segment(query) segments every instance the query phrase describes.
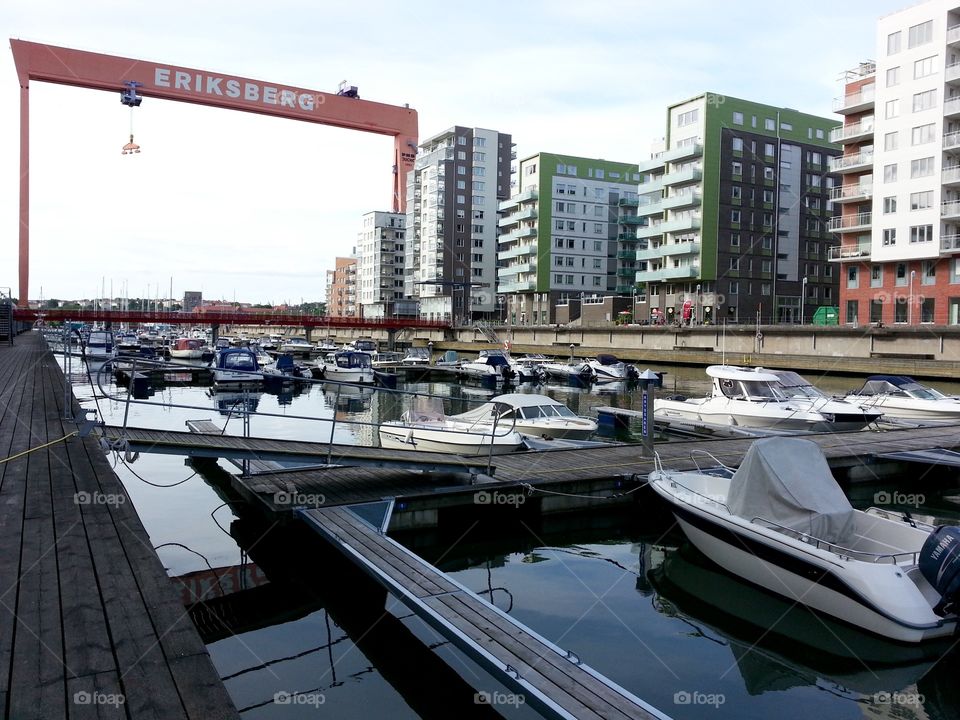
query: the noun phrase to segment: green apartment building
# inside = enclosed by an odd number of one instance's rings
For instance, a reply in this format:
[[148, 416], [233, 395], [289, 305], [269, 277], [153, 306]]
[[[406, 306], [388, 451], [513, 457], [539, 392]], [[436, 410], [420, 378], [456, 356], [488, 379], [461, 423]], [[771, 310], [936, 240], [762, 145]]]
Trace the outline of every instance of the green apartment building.
[[[498, 204], [500, 213], [497, 257], [498, 303], [500, 319], [520, 324], [554, 323], [554, 307], [558, 303], [573, 299], [588, 302], [618, 291], [618, 256], [621, 252], [621, 216], [630, 215], [636, 225], [637, 187], [640, 177], [637, 165], [549, 153], [538, 153], [519, 161], [513, 172], [511, 198]], [[633, 277], [636, 273], [633, 247], [626, 261], [630, 276], [627, 280], [627, 292], [633, 292]]]
[[[625, 258], [634, 255], [637, 295], [645, 301], [646, 319], [680, 320], [684, 305], [692, 306], [694, 322], [809, 322], [818, 306], [838, 304], [838, 279], [827, 257], [832, 238], [827, 222], [834, 213], [829, 189], [840, 184], [837, 176], [828, 172], [828, 159], [840, 153], [840, 147], [828, 141], [836, 120], [708, 92], [668, 107], [664, 149], [639, 165], [640, 181], [634, 228], [621, 225], [620, 254]], [[644, 318], [643, 304], [636, 314]]]

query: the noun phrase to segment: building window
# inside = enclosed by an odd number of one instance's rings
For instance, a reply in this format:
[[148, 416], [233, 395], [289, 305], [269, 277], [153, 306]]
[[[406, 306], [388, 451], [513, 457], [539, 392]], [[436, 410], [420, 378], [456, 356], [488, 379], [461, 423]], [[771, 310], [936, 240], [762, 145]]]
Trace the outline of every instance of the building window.
[[739, 247], [740, 243], [740, 233], [731, 233], [730, 238], [730, 247]]
[[698, 109], [696, 108], [689, 111], [681, 113], [677, 116], [677, 126], [680, 127], [696, 123], [698, 120]]
[[923, 285], [936, 285], [936, 260], [924, 260], [922, 264], [921, 283]]
[[740, 257], [731, 257], [729, 261], [729, 269], [735, 271], [739, 270], [740, 266]]
[[935, 303], [935, 299], [933, 298], [924, 297], [921, 304], [920, 311], [920, 323], [934, 323]]
[[891, 246], [896, 244], [896, 228], [887, 228], [883, 229], [882, 238], [882, 242], [883, 246]]
[[927, 90], [913, 95], [913, 102], [912, 111], [917, 112], [933, 108], [936, 102], [936, 90]]
[[846, 316], [845, 320], [847, 324], [856, 325], [858, 322], [858, 300], [848, 300], [846, 304]]
[[920, 158], [911, 161], [911, 178], [926, 177], [934, 174], [934, 157], [928, 157], [926, 158]]
[[849, 265], [847, 269], [847, 289], [858, 289], [858, 267], [855, 265]]
[[931, 75], [935, 72], [934, 62], [935, 56], [925, 58], [914, 61], [914, 79], [919, 79]]
[[461, 194], [456, 195], [456, 200], [457, 204], [465, 204], [465, 196]]
[[738, 200], [742, 198], [742, 187], [739, 185], [732, 185], [731, 188], [731, 197]]
[[889, 196], [883, 198], [883, 214], [891, 214], [896, 212], [897, 206], [897, 200], [896, 196]]
[[933, 202], [934, 192], [932, 191], [926, 191], [911, 193], [910, 198], [910, 210], [920, 210], [929, 208], [933, 206]]
[[901, 31], [888, 34], [887, 41], [887, 55], [897, 54], [901, 48]]
[[897, 263], [895, 267], [895, 285], [899, 287], [904, 287], [908, 285], [906, 265], [905, 263]]
[[741, 211], [736, 209], [731, 209], [730, 220], [733, 223], [741, 223]]
[[561, 274], [555, 274], [554, 277], [554, 283], [557, 284], [563, 284], [563, 275]]
[[881, 297], [870, 301], [870, 323], [882, 323], [883, 317], [883, 301]]
[[932, 20], [912, 26], [908, 30], [908, 49], [916, 47], [928, 43], [932, 41]]
[[882, 287], [883, 283], [883, 267], [880, 265], [871, 265], [871, 273], [870, 286], [873, 288]]
[[895, 131], [884, 134], [884, 150], [888, 151], [897, 150], [898, 141], [898, 131]]
[[764, 167], [764, 180], [774, 180], [775, 178], [774, 169], [770, 167]]
[[736, 137], [732, 139], [732, 150], [737, 151], [743, 151], [744, 147], [742, 138]]
[[776, 127], [775, 121], [771, 118], [766, 118], [764, 124], [765, 129], [769, 131], [775, 131]]
[[765, 143], [764, 148], [764, 153], [766, 157], [773, 157], [775, 153], [774, 152], [774, 145], [771, 143]]
[[887, 68], [886, 75], [886, 86], [891, 87], [895, 86], [899, 84], [899, 74], [900, 68], [898, 67]]
[[739, 281], [731, 280], [728, 286], [728, 294], [733, 295], [739, 295]]
[[793, 130], [792, 123], [782, 122], [780, 126], [782, 131], [788, 131], [788, 132]]
[[913, 128], [911, 134], [911, 145], [917, 145], [933, 142], [936, 138], [935, 133], [935, 124], [931, 123], [916, 127]]
[[732, 120], [733, 124], [740, 125], [742, 126], [744, 123], [744, 116], [742, 112], [735, 111], [733, 114], [733, 118]]
[[883, 171], [884, 177], [883, 179], [884, 183], [889, 183], [897, 181], [897, 164], [889, 164], [884, 166]]
[[467, 144], [466, 139], [467, 141], [466, 136], [458, 136], [457, 139], [458, 145], [465, 145]]
[[742, 163], [737, 161], [733, 161], [731, 167], [731, 174], [736, 177], [742, 177], [743, 173], [742, 167]]
[[922, 225], [918, 226], [910, 226], [910, 243], [928, 242], [933, 240], [933, 225]]
[[949, 282], [952, 284], [956, 284], [960, 283], [960, 258], [955, 258], [951, 260], [951, 272]]
[[895, 298], [894, 311], [894, 323], [906, 323], [908, 319], [908, 304], [909, 298], [903, 296], [899, 296]]
[[885, 119], [891, 119], [897, 117], [899, 114], [899, 99], [893, 99], [885, 102]]

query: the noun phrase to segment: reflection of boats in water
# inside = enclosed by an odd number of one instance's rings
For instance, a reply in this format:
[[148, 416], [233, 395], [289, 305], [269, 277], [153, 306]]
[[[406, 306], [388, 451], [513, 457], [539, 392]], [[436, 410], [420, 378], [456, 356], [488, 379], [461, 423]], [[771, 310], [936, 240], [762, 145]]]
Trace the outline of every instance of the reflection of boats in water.
[[207, 392], [213, 400], [215, 406], [221, 414], [228, 415], [243, 412], [256, 413], [263, 391], [238, 391], [234, 390], [224, 391], [216, 388], [212, 388]]
[[374, 386], [366, 385], [354, 385], [343, 383], [332, 383], [326, 382], [323, 387], [324, 398], [329, 406], [337, 410], [354, 413], [368, 409], [371, 398], [377, 390]]
[[688, 628], [682, 631], [686, 637], [699, 636], [729, 645], [748, 692], [753, 695], [796, 687], [812, 686], [856, 700], [881, 692], [898, 692], [915, 684], [934, 664], [949, 644], [947, 638], [932, 644], [908, 645], [887, 640], [835, 621], [736, 578], [713, 563], [687, 542], [679, 547], [643, 546], [640, 561], [643, 574], [636, 584], [644, 596], [656, 591], [654, 606], [664, 615], [675, 617], [696, 629], [692, 634]]

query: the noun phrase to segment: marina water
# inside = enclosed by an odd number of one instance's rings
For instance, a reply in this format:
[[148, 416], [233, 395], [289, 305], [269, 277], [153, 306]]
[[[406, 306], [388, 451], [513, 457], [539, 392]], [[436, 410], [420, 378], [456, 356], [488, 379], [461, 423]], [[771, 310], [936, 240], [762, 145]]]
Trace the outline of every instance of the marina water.
[[[960, 713], [959, 654], [950, 642], [916, 649], [883, 642], [752, 587], [716, 568], [686, 543], [665, 507], [644, 487], [632, 508], [542, 517], [524, 512], [523, 501], [479, 504], [433, 530], [399, 533], [397, 539], [525, 624], [673, 718], [956, 718]], [[304, 528], [268, 522], [230, 495], [224, 474], [239, 471], [228, 461], [194, 464], [182, 456], [143, 454], [136, 459], [115, 454], [116, 468], [164, 564], [188, 603], [202, 593], [234, 611], [229, 624], [205, 614], [198, 605], [191, 614], [234, 701], [244, 718], [295, 718], [538, 717], [519, 697], [503, 687]], [[129, 405], [129, 425], [183, 431], [186, 419], [212, 419], [233, 434], [242, 434], [242, 420], [227, 409], [242, 404], [284, 417], [251, 417], [250, 432], [255, 436], [327, 441], [333, 428], [336, 442], [375, 443], [375, 423], [397, 418], [404, 408], [404, 398], [357, 388], [339, 392], [319, 384], [286, 393], [213, 394], [204, 387], [161, 388], [147, 403]], [[859, 508], [885, 500], [953, 524], [960, 523], [956, 477], [924, 472], [848, 489]], [[585, 388], [549, 385], [519, 389], [551, 395], [582, 415], [598, 404], [640, 409], [640, 391], [618, 384]], [[104, 375], [101, 386], [117, 398], [94, 400], [85, 369], [74, 361], [70, 378], [84, 407], [98, 407], [106, 423], [123, 424], [125, 392]], [[496, 393], [463, 384], [416, 383], [404, 388], [446, 396], [450, 413], [464, 411]], [[702, 368], [672, 368], [664, 383], [670, 390], [693, 396], [708, 391]], [[810, 378], [826, 391], [839, 392], [860, 386], [859, 378]], [[945, 392], [960, 392], [958, 385], [932, 383]]]

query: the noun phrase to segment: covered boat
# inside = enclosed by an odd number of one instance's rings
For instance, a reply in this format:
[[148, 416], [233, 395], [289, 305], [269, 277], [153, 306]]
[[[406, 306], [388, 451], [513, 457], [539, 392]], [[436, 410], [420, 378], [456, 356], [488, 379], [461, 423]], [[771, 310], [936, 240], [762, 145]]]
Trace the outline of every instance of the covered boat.
[[189, 359], [193, 360], [202, 358], [204, 344], [203, 340], [199, 339], [184, 337], [176, 339], [170, 347], [169, 352], [171, 358], [180, 359]]
[[263, 377], [257, 359], [256, 353], [246, 347], [227, 347], [219, 350], [215, 356], [214, 367], [214, 374], [215, 382], [219, 384], [233, 383], [237, 384], [244, 383], [261, 383]]
[[834, 479], [818, 445], [802, 438], [775, 437], [754, 441], [736, 472], [687, 472], [656, 469], [649, 477], [652, 488], [671, 504], [674, 515], [687, 537], [700, 551], [723, 568], [770, 591], [868, 631], [897, 641], [912, 643], [949, 635], [957, 630], [956, 602], [960, 592], [960, 558], [950, 556], [951, 538], [957, 538], [952, 550], [960, 550], [960, 528], [954, 534], [939, 532], [910, 518], [876, 509], [855, 511]]

